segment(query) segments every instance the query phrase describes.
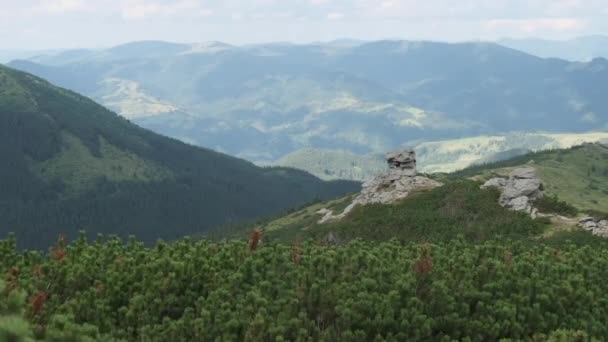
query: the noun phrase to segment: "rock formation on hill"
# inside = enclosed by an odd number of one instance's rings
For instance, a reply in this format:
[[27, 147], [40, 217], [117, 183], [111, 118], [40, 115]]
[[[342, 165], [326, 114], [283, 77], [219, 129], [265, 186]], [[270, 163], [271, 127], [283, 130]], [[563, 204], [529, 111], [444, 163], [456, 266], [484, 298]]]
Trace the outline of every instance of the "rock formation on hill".
[[358, 205], [365, 205], [377, 203], [382, 204], [390, 204], [407, 197], [413, 190], [428, 190], [442, 185], [442, 184], [429, 178], [417, 175], [416, 164], [416, 154], [414, 150], [409, 149], [401, 151], [389, 153], [385, 156], [389, 167], [388, 171], [368, 182], [364, 183], [361, 192], [347, 208], [340, 215], [334, 215], [333, 211], [326, 209], [321, 209], [317, 213], [325, 216], [318, 222], [321, 224], [333, 220], [340, 219], [347, 215], [352, 209]]
[[594, 235], [602, 237], [608, 238], [608, 220], [601, 220], [591, 217], [584, 217], [579, 222], [579, 226], [585, 230], [590, 231]]
[[532, 217], [536, 217], [538, 211], [533, 206], [534, 201], [544, 196], [542, 182], [540, 178], [536, 175], [536, 170], [532, 167], [523, 167], [512, 170], [507, 178], [493, 178], [487, 181], [481, 188], [496, 187], [502, 192], [498, 202], [504, 207], [516, 211], [525, 212], [529, 213]]

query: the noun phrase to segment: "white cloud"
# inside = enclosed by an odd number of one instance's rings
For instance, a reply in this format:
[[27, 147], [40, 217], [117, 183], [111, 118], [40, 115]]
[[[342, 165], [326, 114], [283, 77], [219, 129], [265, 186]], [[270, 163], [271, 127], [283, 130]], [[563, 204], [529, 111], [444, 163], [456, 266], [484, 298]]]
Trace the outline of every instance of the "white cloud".
[[176, 17], [183, 16], [187, 17], [198, 16], [209, 16], [214, 13], [213, 9], [203, 7], [200, 1], [194, 0], [183, 0], [167, 2], [163, 1], [137, 0], [127, 0], [122, 7], [122, 16], [126, 19], [143, 19], [149, 17], [159, 16], [170, 17]]
[[199, 10], [198, 13], [200, 16], [205, 17], [210, 16], [214, 14], [214, 11], [211, 9], [205, 8], [203, 8]]
[[330, 3], [331, 0], [308, 0], [308, 3], [314, 6], [321, 6]]
[[45, 13], [63, 13], [83, 10], [87, 8], [83, 0], [41, 0], [38, 5], [34, 7], [34, 11], [37, 11]]
[[586, 20], [575, 18], [535, 18], [531, 19], [495, 19], [484, 22], [483, 27], [488, 30], [497, 31], [517, 31], [518, 33], [535, 34], [549, 31], [556, 32], [577, 32], [583, 30], [587, 25]]
[[345, 17], [344, 13], [337, 12], [327, 13], [327, 19], [332, 20], [339, 20], [344, 18]]
[[380, 8], [383, 9], [388, 9], [392, 8], [396, 6], [396, 2], [394, 1], [384, 1], [380, 4]]
[[128, 1], [125, 5], [122, 10], [122, 14], [124, 18], [129, 19], [141, 19], [147, 16], [155, 14], [159, 12], [160, 8], [159, 4], [148, 4], [144, 2], [140, 1]]
[[[535, 36], [560, 39], [582, 34], [608, 34], [608, 0], [342, 0], [0, 0], [0, 26], [9, 30], [2, 42], [4, 46], [65, 46], [99, 44], [137, 39], [195, 40], [201, 37], [237, 43], [276, 40], [313, 41], [347, 37], [365, 39], [395, 38], [448, 40], [493, 39], [509, 36], [514, 37]], [[23, 35], [23, 30], [34, 25], [44, 28], [38, 37]]]

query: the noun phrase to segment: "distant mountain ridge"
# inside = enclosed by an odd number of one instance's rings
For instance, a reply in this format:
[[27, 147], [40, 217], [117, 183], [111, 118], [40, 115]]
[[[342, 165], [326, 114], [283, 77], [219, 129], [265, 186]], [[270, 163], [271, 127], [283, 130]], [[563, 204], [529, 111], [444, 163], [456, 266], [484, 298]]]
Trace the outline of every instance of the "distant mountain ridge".
[[503, 39], [498, 41], [499, 44], [515, 49], [523, 51], [544, 58], [558, 58], [575, 61], [587, 62], [599, 57], [608, 58], [608, 36], [598, 35], [585, 36], [567, 40], [524, 39]]
[[133, 234], [149, 243], [159, 238], [170, 239], [203, 232], [212, 227], [280, 212], [319, 198], [328, 198], [358, 190], [358, 184], [350, 182], [325, 183], [305, 172], [284, 168], [259, 168], [249, 162], [212, 151], [188, 145], [138, 127], [85, 97], [64, 89], [58, 88], [35, 76], [0, 66], [0, 155], [4, 164], [0, 171], [0, 236], [5, 237], [10, 232], [15, 232], [23, 247], [46, 248], [62, 233], [72, 239], [83, 228], [91, 235], [98, 233], [115, 234], [124, 237]]
[[281, 43], [246, 46], [231, 46], [220, 43], [210, 43], [198, 49], [191, 44], [177, 44], [161, 42], [138, 42], [95, 52], [73, 61], [13, 61], [11, 66], [36, 74], [63, 86], [86, 94], [124, 115], [138, 124], [165, 135], [257, 162], [272, 162], [301, 149], [344, 150], [357, 155], [383, 153], [403, 145], [413, 146], [423, 142], [486, 135], [497, 135], [517, 131], [540, 131], [570, 133], [608, 129], [608, 101], [601, 86], [608, 83], [608, 60], [599, 58], [587, 63], [541, 58], [492, 43], [441, 43], [420, 41], [375, 41], [375, 42], [296, 44]]
[[270, 165], [289, 167], [304, 170], [324, 180], [332, 180], [343, 179], [359, 181], [366, 181], [387, 169], [384, 154], [356, 155], [347, 151], [339, 150], [304, 149], [293, 152], [274, 162]]
[[[426, 142], [409, 146], [416, 150], [419, 170], [426, 173], [447, 172], [452, 172], [476, 165], [497, 162], [533, 152], [568, 148], [586, 143], [608, 143], [608, 131], [576, 134], [522, 133], [513, 133], [505, 135], [471, 137], [459, 139]], [[309, 172], [323, 179], [348, 179], [360, 181], [366, 181], [381, 173], [386, 167], [383, 154], [363, 155], [356, 155], [347, 151], [316, 149], [305, 149], [293, 152], [273, 163], [271, 165], [292, 167]]]

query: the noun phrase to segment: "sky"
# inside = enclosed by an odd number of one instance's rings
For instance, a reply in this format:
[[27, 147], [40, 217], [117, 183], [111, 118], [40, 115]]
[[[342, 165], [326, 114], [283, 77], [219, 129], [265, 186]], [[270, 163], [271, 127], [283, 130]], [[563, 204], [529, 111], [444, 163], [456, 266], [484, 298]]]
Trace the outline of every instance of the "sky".
[[367, 40], [384, 39], [418, 39], [448, 41], [481, 40], [494, 40], [505, 37], [516, 38], [533, 37], [551, 39], [568, 39], [576, 36], [608, 33], [608, 0], [0, 0], [0, 50], [36, 50], [60, 48], [101, 48], [139, 40], [162, 40], [178, 42], [221, 41], [233, 44], [241, 44], [277, 41], [287, 41], [299, 43], [347, 38]]

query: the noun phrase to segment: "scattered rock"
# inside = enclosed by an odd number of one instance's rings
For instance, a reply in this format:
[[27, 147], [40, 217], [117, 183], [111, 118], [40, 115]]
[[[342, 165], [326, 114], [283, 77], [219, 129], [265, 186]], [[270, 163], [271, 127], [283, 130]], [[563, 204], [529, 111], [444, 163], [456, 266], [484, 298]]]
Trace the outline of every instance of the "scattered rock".
[[334, 232], [330, 232], [326, 237], [325, 239], [325, 243], [328, 245], [338, 245], [339, 243], [339, 241], [333, 233]]
[[534, 219], [538, 212], [533, 206], [534, 201], [543, 197], [542, 182], [538, 177], [533, 167], [524, 167], [512, 170], [507, 179], [503, 178], [494, 178], [489, 180], [480, 187], [483, 189], [493, 187], [497, 188], [502, 192], [499, 201], [500, 205], [513, 211], [526, 212], [530, 214]]
[[338, 220], [344, 217], [358, 205], [379, 204], [391, 204], [405, 198], [414, 190], [430, 189], [441, 186], [442, 184], [429, 178], [417, 175], [416, 164], [416, 156], [415, 151], [409, 149], [398, 152], [388, 153], [386, 157], [389, 170], [385, 173], [363, 184], [361, 192], [353, 201], [342, 213], [335, 215], [329, 209], [322, 209], [316, 213], [324, 215], [318, 222], [320, 224], [333, 220]]
[[608, 220], [602, 220], [596, 219], [592, 217], [585, 217], [580, 219], [578, 225], [583, 229], [589, 231], [594, 235], [602, 237], [608, 237]]
[[330, 210], [326, 208], [324, 208], [317, 211], [316, 214], [323, 215], [323, 217], [317, 222], [320, 224], [325, 223], [333, 219], [334, 218], [333, 211]]
[[489, 180], [480, 188], [485, 189], [491, 187], [501, 188], [501, 189], [506, 186], [507, 182], [508, 181], [504, 178], [494, 178]]

